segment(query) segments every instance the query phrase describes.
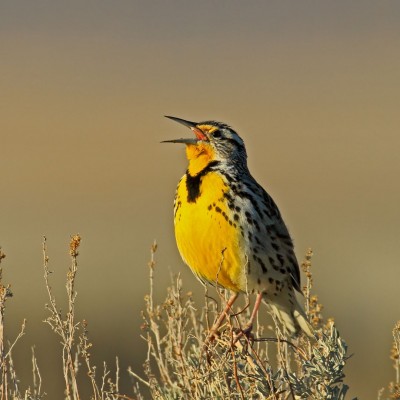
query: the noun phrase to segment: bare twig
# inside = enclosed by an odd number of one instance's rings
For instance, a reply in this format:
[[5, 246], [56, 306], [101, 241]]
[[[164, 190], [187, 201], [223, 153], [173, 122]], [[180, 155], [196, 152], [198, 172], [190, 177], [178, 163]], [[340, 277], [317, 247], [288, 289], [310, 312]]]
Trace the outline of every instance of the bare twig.
[[68, 310], [65, 319], [62, 319], [61, 313], [57, 308], [56, 301], [49, 282], [50, 271], [48, 266], [49, 264], [49, 259], [47, 252], [46, 237], [43, 238], [43, 252], [44, 278], [50, 304], [45, 306], [50, 311], [50, 316], [45, 320], [57, 334], [61, 337], [61, 341], [63, 348], [62, 352], [63, 366], [63, 373], [66, 390], [66, 396], [68, 400], [78, 400], [80, 399], [76, 376], [77, 372], [74, 362], [73, 351], [73, 347], [75, 336], [75, 332], [79, 324], [75, 322], [75, 310], [74, 305], [76, 294], [74, 288], [77, 269], [77, 263], [78, 249], [82, 238], [78, 235], [72, 235], [70, 243], [70, 248], [71, 264], [67, 273], [67, 282], [66, 286], [67, 290]]

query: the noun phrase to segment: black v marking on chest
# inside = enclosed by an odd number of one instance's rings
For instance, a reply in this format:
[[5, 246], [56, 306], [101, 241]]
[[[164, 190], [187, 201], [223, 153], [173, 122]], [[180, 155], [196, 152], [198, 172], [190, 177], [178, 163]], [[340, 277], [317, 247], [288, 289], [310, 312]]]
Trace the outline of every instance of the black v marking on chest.
[[202, 178], [208, 173], [214, 169], [212, 168], [219, 164], [219, 161], [211, 161], [207, 166], [194, 176], [190, 175], [188, 171], [186, 173], [186, 185], [188, 194], [187, 201], [190, 202], [195, 202], [200, 195], [200, 190]]

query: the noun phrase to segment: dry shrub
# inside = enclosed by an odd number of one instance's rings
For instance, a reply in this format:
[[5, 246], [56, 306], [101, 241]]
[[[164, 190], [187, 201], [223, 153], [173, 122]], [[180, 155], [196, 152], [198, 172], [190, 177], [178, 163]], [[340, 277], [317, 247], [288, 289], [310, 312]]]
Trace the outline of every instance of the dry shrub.
[[184, 293], [180, 276], [176, 277], [173, 285], [169, 287], [167, 297], [163, 304], [155, 305], [153, 299], [153, 281], [156, 245], [153, 245], [151, 252], [150, 271], [150, 293], [146, 298], [146, 310], [143, 314], [143, 337], [147, 344], [148, 352], [144, 367], [145, 379], [132, 371], [129, 372], [147, 387], [153, 399], [246, 399], [251, 398], [286, 399], [290, 398], [303, 399], [344, 399], [348, 388], [343, 382], [344, 376], [344, 367], [348, 358], [346, 345], [336, 329], [332, 319], [323, 324], [322, 305], [318, 303], [317, 297], [312, 295], [311, 250], [307, 254], [302, 266], [307, 278], [307, 283], [304, 289], [306, 301], [306, 311], [316, 331], [315, 340], [304, 337], [289, 341], [282, 336], [278, 324], [272, 335], [267, 337], [262, 326], [257, 324], [254, 334], [250, 337], [244, 336], [237, 340], [237, 333], [249, 318], [249, 308], [238, 310], [228, 318], [220, 330], [219, 336], [211, 343], [207, 340], [209, 328], [220, 313], [218, 305], [226, 302], [225, 292], [218, 289], [214, 292], [221, 302], [216, 301], [205, 295], [205, 304], [199, 311], [190, 293]]
[[[129, 369], [128, 374], [133, 382], [132, 395], [120, 394], [119, 382], [128, 376], [120, 373], [117, 357], [114, 378], [104, 362], [101, 374], [96, 374], [97, 369], [90, 359], [93, 346], [89, 338], [86, 321], [77, 321], [75, 316], [76, 298], [75, 283], [78, 270], [78, 260], [81, 237], [73, 234], [69, 246], [71, 262], [67, 272], [66, 289], [68, 306], [65, 315], [59, 309], [51, 288], [49, 261], [46, 238], [43, 242], [44, 277], [49, 299], [46, 307], [49, 313], [46, 322], [61, 340], [60, 365], [63, 372], [65, 385], [64, 398], [68, 400], [78, 400], [82, 398], [78, 375], [83, 375], [92, 388], [91, 399], [95, 400], [172, 399], [329, 399], [345, 400], [348, 388], [344, 383], [344, 368], [348, 359], [346, 344], [340, 336], [331, 318], [324, 322], [323, 307], [316, 295], [312, 293], [311, 249], [307, 253], [301, 268], [306, 276], [305, 295], [305, 310], [316, 331], [315, 340], [302, 336], [289, 342], [282, 336], [278, 324], [273, 328], [257, 322], [252, 336], [236, 337], [249, 318], [249, 308], [237, 309], [229, 316], [213, 341], [207, 341], [209, 330], [227, 300], [225, 290], [208, 289], [203, 306], [196, 304], [190, 292], [184, 292], [181, 279], [178, 275], [167, 290], [167, 297], [161, 305], [154, 302], [154, 278], [156, 243], [151, 247], [150, 274], [150, 291], [145, 300], [146, 308], [143, 314], [142, 334], [147, 350], [143, 376]], [[6, 303], [12, 295], [9, 285], [3, 284], [0, 267], [0, 400], [40, 400], [46, 397], [35, 355], [32, 349], [32, 384], [22, 391], [13, 362], [11, 351], [25, 332], [25, 320], [20, 331], [13, 343], [5, 343], [4, 334]], [[393, 344], [390, 355], [395, 371], [395, 377], [386, 390], [389, 399], [400, 399], [400, 321], [393, 330]], [[383, 399], [385, 389], [378, 391], [378, 399]], [[0, 263], [6, 257], [0, 247]]]

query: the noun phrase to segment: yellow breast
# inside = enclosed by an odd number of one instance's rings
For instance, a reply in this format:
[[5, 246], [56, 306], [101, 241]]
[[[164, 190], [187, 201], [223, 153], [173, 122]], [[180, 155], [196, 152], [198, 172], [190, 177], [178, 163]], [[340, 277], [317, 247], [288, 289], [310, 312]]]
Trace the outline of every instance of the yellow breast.
[[[233, 220], [232, 215], [224, 195], [229, 190], [222, 177], [214, 170], [204, 175], [199, 182], [190, 182], [191, 178], [185, 175], [178, 185], [175, 203], [175, 233], [178, 248], [183, 259], [197, 276], [210, 282], [216, 282], [220, 285], [234, 291], [245, 290], [245, 272], [246, 258], [242, 251], [242, 237], [237, 222]], [[198, 183], [198, 193], [196, 189], [190, 186]]]

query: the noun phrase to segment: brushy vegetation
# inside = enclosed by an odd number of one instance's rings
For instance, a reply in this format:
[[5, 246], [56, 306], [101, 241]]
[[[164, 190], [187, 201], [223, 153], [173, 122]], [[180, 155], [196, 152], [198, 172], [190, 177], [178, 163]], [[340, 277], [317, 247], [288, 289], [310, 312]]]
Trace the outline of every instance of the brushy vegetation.
[[[156, 244], [152, 245], [149, 265], [150, 277], [150, 293], [145, 299], [145, 310], [143, 314], [142, 335], [147, 351], [143, 375], [131, 370], [121, 373], [116, 359], [116, 373], [113, 379], [108, 368], [104, 363], [101, 375], [96, 376], [96, 368], [91, 361], [92, 344], [89, 340], [86, 321], [76, 321], [75, 315], [76, 299], [75, 282], [78, 269], [78, 259], [81, 236], [73, 235], [70, 242], [71, 263], [67, 273], [67, 311], [65, 315], [60, 311], [50, 285], [50, 271], [46, 240], [43, 241], [44, 280], [50, 302], [46, 306], [48, 317], [45, 321], [59, 338], [62, 345], [60, 356], [60, 371], [63, 375], [65, 384], [64, 398], [68, 400], [83, 399], [77, 378], [80, 374], [88, 379], [92, 389], [91, 400], [171, 399], [331, 399], [344, 400], [349, 387], [344, 383], [344, 368], [349, 357], [346, 344], [339, 334], [332, 319], [324, 321], [322, 314], [322, 306], [312, 292], [311, 249], [301, 266], [306, 277], [305, 293], [305, 310], [316, 331], [316, 340], [302, 337], [289, 341], [282, 335], [278, 325], [271, 327], [257, 323], [252, 336], [243, 336], [237, 341], [237, 334], [249, 317], [249, 307], [234, 310], [221, 328], [218, 336], [212, 341], [207, 340], [209, 329], [226, 301], [226, 291], [213, 288], [207, 290], [203, 306], [196, 305], [190, 292], [185, 294], [180, 276], [175, 277], [162, 304], [156, 304], [153, 297]], [[25, 332], [25, 322], [22, 323], [21, 331], [13, 343], [4, 344], [4, 318], [7, 300], [12, 296], [9, 286], [3, 284], [0, 267], [0, 400], [39, 400], [46, 397], [34, 352], [32, 356], [32, 385], [27, 389], [22, 391], [12, 359], [12, 350]], [[390, 356], [395, 370], [395, 380], [378, 392], [378, 399], [400, 399], [400, 321], [393, 330], [393, 345]], [[128, 395], [120, 393], [119, 379], [132, 379], [132, 393]], [[0, 250], [0, 264], [6, 255]]]

